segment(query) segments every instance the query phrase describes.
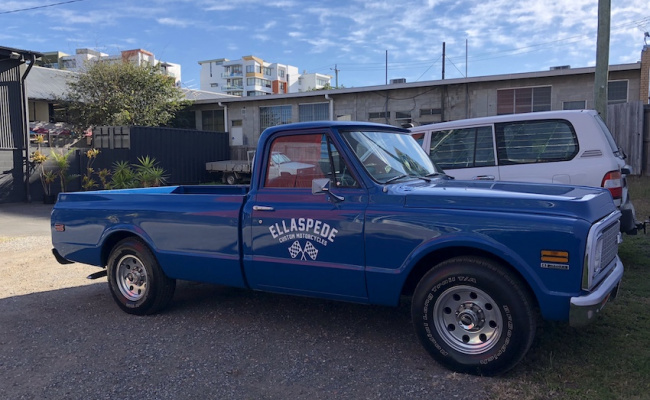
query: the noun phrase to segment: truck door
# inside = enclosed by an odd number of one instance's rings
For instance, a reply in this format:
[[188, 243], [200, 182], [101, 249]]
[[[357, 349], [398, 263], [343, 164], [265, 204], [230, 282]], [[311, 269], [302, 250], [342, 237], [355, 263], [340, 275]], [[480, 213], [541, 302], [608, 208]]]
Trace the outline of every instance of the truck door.
[[[367, 193], [326, 134], [321, 132], [276, 136], [267, 148], [266, 167], [260, 178], [261, 184], [244, 212], [250, 214], [250, 256], [245, 258], [244, 264], [249, 285], [254, 289], [363, 302], [367, 301], [364, 266], [364, 215], [368, 200]], [[312, 194], [312, 180], [330, 178], [331, 194]], [[267, 155], [282, 154], [286, 159], [280, 164]]]

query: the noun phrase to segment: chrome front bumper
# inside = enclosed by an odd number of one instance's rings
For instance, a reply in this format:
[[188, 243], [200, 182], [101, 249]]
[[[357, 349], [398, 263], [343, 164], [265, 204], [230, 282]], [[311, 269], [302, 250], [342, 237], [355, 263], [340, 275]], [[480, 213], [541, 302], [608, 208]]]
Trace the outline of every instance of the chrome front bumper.
[[583, 326], [592, 321], [608, 301], [612, 300], [617, 296], [624, 269], [623, 264], [617, 255], [615, 266], [606, 278], [601, 281], [589, 294], [583, 296], [573, 297], [570, 300], [570, 305], [569, 324], [572, 326]]

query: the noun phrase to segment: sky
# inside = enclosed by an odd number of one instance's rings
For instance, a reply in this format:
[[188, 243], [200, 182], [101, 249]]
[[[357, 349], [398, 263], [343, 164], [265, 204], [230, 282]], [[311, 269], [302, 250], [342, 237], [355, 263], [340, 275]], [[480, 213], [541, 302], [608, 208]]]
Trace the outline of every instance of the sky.
[[[338, 69], [338, 84], [346, 88], [381, 85], [392, 79], [404, 78], [408, 83], [442, 79], [443, 42], [445, 45], [445, 79], [540, 71], [556, 66], [587, 67], [595, 65], [598, 21], [598, 0], [371, 0], [312, 1], [296, 0], [1, 0], [0, 5], [0, 46], [43, 52], [60, 51], [73, 55], [76, 49], [88, 48], [114, 55], [124, 50], [143, 49], [152, 52], [158, 60], [180, 64], [182, 68], [182, 87], [200, 89], [200, 61], [224, 58], [235, 60], [250, 54], [269, 62], [297, 66], [301, 72], [331, 74], [334, 87]], [[650, 31], [650, 8], [647, 0], [611, 0], [610, 65], [639, 62], [644, 43], [650, 44], [644, 33]]]

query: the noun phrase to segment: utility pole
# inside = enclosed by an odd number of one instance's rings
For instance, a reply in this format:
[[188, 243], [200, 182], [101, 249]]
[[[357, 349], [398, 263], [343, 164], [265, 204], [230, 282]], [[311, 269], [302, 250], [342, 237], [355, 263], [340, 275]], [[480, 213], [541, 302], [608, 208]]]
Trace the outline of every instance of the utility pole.
[[442, 44], [442, 80], [446, 79], [445, 78], [445, 68], [446, 50], [446, 44], [444, 41]]
[[[445, 122], [445, 103], [446, 87], [445, 85], [441, 85], [440, 93], [441, 95], [441, 122]], [[442, 44], [442, 80], [446, 79], [445, 78], [445, 70], [446, 48], [446, 44], [444, 41]]]
[[594, 85], [594, 108], [600, 115], [602, 119], [606, 122], [607, 118], [608, 85], [609, 50], [610, 38], [610, 26], [611, 0], [598, 0], [598, 20], [597, 43], [596, 63]]
[[337, 65], [336, 63], [334, 69], [335, 75], [335, 80], [337, 90], [339, 86], [338, 79], [338, 72], [341, 70], [337, 69]]

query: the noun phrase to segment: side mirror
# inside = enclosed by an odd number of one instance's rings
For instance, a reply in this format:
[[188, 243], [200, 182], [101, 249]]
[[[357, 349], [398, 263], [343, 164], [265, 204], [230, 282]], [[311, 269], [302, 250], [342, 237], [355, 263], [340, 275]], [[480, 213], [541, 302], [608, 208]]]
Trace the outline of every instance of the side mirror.
[[334, 199], [339, 202], [344, 201], [344, 197], [335, 194], [330, 191], [330, 187], [331, 181], [327, 178], [321, 178], [317, 179], [312, 179], [312, 194], [316, 195], [319, 194], [327, 193]]

